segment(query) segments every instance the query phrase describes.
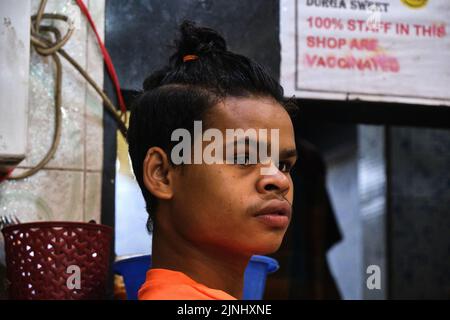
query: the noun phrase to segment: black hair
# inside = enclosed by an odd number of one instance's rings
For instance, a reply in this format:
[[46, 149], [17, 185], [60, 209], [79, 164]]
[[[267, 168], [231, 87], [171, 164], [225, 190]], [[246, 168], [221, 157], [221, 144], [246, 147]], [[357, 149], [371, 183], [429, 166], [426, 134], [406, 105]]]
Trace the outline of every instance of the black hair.
[[[256, 62], [244, 56], [228, 51], [224, 38], [214, 30], [210, 28], [197, 26], [194, 22], [185, 20], [180, 26], [181, 38], [173, 43], [176, 50], [166, 66], [150, 75], [143, 83], [143, 91], [137, 99], [131, 112], [128, 134], [129, 151], [134, 173], [144, 196], [149, 217], [147, 228], [151, 232], [158, 200], [146, 189], [143, 180], [143, 163], [149, 148], [157, 146], [163, 149], [169, 156], [175, 143], [171, 139], [172, 132], [178, 128], [184, 128], [193, 134], [193, 124], [195, 120], [203, 120], [203, 130], [207, 127], [207, 116], [208, 110], [227, 97], [272, 97], [293, 116], [296, 112], [297, 107], [293, 99], [286, 99], [283, 95], [283, 89], [277, 81], [271, 77], [265, 68]], [[195, 55], [199, 57], [195, 60], [183, 61], [184, 55]]]

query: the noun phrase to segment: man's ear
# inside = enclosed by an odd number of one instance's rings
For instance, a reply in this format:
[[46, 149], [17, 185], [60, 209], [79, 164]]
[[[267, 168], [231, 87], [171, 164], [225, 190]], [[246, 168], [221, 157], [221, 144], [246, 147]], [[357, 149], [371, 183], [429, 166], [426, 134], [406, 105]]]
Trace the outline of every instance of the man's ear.
[[156, 198], [163, 199], [171, 199], [173, 195], [173, 190], [172, 171], [170, 170], [170, 165], [169, 160], [165, 151], [158, 147], [152, 147], [147, 152], [143, 165], [143, 180], [146, 187]]

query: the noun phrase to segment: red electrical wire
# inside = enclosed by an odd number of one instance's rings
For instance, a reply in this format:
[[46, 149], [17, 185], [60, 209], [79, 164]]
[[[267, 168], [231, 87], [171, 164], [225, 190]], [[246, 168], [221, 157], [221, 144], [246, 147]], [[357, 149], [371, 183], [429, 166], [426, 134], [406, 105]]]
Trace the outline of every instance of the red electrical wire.
[[3, 172], [0, 172], [0, 183], [1, 183], [7, 179], [11, 174], [14, 169], [15, 168], [10, 168]]
[[98, 33], [94, 22], [87, 8], [82, 0], [76, 0], [76, 2], [85, 16], [88, 20], [95, 34], [103, 56], [109, 74], [114, 84], [118, 100], [120, 109], [124, 114], [126, 112], [126, 108], [120, 88], [119, 81], [114, 67], [110, 56], [100, 37]]

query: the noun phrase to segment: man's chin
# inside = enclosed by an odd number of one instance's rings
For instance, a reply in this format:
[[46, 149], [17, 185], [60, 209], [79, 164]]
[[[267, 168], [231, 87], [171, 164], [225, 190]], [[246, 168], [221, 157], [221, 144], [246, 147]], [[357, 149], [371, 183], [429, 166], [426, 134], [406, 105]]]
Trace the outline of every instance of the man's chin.
[[267, 242], [258, 246], [255, 246], [253, 252], [254, 255], [269, 255], [274, 253], [279, 250], [280, 247], [282, 242], [282, 238], [281, 240], [268, 243]]

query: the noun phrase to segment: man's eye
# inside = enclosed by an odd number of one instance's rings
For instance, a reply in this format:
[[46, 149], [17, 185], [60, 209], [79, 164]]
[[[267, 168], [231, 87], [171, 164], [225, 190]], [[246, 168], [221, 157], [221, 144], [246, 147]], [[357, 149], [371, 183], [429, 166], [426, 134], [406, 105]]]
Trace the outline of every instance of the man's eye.
[[250, 165], [250, 158], [248, 154], [244, 155], [238, 156], [236, 156], [234, 162], [236, 164], [237, 164], [241, 165], [246, 166]]
[[292, 168], [292, 165], [288, 162], [280, 162], [279, 165], [279, 169], [280, 171], [289, 173]]

